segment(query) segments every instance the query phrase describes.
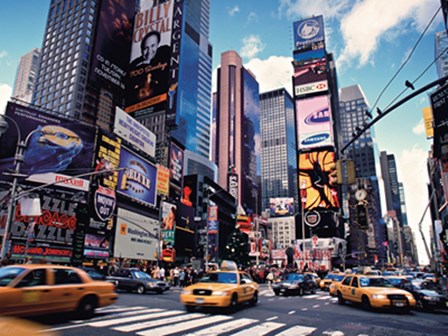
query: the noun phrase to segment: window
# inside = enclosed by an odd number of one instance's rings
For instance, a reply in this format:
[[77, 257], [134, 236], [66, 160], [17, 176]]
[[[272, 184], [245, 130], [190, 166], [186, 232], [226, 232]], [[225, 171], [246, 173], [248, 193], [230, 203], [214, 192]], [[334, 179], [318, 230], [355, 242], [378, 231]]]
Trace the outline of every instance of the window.
[[352, 278], [352, 276], [350, 276], [346, 277], [343, 281], [342, 284], [348, 286], [350, 285], [350, 282]]
[[25, 287], [42, 286], [47, 284], [46, 275], [46, 270], [44, 269], [35, 269], [30, 272], [18, 283], [16, 287], [18, 288]]
[[74, 270], [68, 269], [56, 269], [52, 270], [54, 274], [54, 283], [55, 285], [74, 284], [78, 284], [82, 283], [82, 281], [78, 274]]
[[359, 287], [358, 282], [358, 278], [355, 277], [353, 280], [352, 285], [354, 287]]

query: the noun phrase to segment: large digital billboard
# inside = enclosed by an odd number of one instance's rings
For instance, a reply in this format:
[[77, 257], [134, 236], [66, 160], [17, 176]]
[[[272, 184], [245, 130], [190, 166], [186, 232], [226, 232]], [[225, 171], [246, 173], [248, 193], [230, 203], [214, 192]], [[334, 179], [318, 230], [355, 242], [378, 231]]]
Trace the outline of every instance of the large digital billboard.
[[294, 50], [303, 50], [321, 46], [325, 40], [325, 35], [323, 18], [322, 14], [314, 17], [294, 22], [293, 24], [294, 42]]
[[315, 151], [299, 154], [299, 176], [298, 187], [306, 191], [305, 211], [316, 209], [336, 209], [340, 207], [338, 198], [337, 191], [329, 182], [329, 175], [335, 163], [335, 153], [331, 150], [323, 150], [319, 151]]
[[102, 2], [98, 18], [97, 30], [92, 61], [92, 78], [100, 82], [111, 90], [124, 92], [125, 88], [126, 75], [129, 63], [129, 57], [131, 49], [133, 19], [135, 3], [135, 0], [108, 0]]
[[118, 180], [117, 193], [132, 198], [132, 199], [145, 205], [155, 206], [156, 200], [157, 167], [142, 157], [132, 152], [123, 146], [121, 149], [120, 164], [120, 168], [124, 168], [124, 170], [120, 171]]
[[289, 216], [293, 215], [295, 211], [294, 208], [294, 199], [292, 198], [270, 198], [270, 216], [272, 217], [276, 217]]
[[327, 66], [326, 57], [321, 59], [294, 67], [294, 75], [293, 79], [294, 89], [294, 93], [295, 97], [297, 97], [315, 93], [328, 91], [328, 78], [326, 66]]
[[182, 21], [182, 9], [183, 1], [172, 1], [142, 0], [134, 21], [130, 62], [127, 80], [126, 113], [138, 112], [138, 117], [167, 109], [167, 124], [175, 124], [175, 114], [177, 94], [180, 45]]
[[28, 107], [9, 102], [6, 111], [7, 120], [10, 124], [7, 131], [0, 139], [0, 173], [14, 170], [14, 158], [19, 136], [13, 124], [14, 122], [20, 130], [20, 140], [26, 141], [24, 157], [20, 172], [27, 175], [44, 174], [48, 176], [47, 181], [54, 180], [54, 176], [64, 174], [73, 176], [90, 171], [93, 164], [93, 157], [96, 128], [86, 124], [67, 119], [62, 116], [47, 113]]
[[297, 129], [298, 149], [300, 150], [333, 145], [332, 133], [331, 116], [329, 97], [326, 95], [322, 95], [311, 98], [296, 100], [296, 112], [297, 122], [296, 120]]

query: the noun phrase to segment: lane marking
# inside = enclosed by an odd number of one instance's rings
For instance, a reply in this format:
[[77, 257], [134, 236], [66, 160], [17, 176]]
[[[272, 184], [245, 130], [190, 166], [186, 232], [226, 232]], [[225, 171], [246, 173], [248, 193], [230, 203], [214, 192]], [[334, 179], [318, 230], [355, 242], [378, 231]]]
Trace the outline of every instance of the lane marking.
[[267, 320], [265, 321], [271, 321], [279, 318], [277, 317], [279, 316], [274, 316], [270, 318], [265, 319]]
[[[130, 332], [147, 328], [155, 327], [167, 324], [178, 322], [184, 322], [187, 317], [185, 314], [169, 318], [140, 323], [130, 324], [132, 325], [119, 326], [111, 329], [124, 332]], [[198, 312], [193, 314], [188, 314], [188, 320], [189, 319], [195, 319], [207, 316]]]
[[291, 311], [287, 314], [291, 315], [295, 313], [297, 311], [294, 310], [292, 311]]
[[214, 336], [233, 331], [233, 330], [241, 328], [254, 323], [259, 322], [258, 320], [243, 318], [236, 320], [232, 321], [223, 323], [216, 326], [214, 326], [192, 333], [187, 334], [186, 336]]
[[299, 326], [295, 326], [293, 327], [281, 332], [275, 336], [305, 336], [309, 335], [314, 331], [317, 329], [312, 327]]
[[248, 329], [246, 329], [237, 333], [229, 335], [232, 336], [248, 336], [246, 335], [255, 336], [262, 336], [267, 334], [271, 332], [272, 331], [284, 326], [286, 324], [280, 323], [266, 322]]

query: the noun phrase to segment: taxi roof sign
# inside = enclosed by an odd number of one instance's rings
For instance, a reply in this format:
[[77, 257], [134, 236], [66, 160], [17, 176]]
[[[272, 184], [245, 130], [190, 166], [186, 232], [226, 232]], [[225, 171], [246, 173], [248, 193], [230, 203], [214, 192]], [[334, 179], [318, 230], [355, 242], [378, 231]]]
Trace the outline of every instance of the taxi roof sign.
[[220, 268], [221, 270], [232, 271], [236, 271], [238, 270], [238, 266], [237, 265], [234, 261], [228, 260], [223, 260], [221, 263]]

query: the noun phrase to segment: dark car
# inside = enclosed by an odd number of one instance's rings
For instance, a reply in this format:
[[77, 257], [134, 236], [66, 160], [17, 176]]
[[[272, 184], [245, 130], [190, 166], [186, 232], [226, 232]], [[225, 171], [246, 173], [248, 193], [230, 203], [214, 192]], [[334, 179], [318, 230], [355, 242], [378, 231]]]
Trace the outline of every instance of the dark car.
[[140, 294], [147, 292], [163, 293], [165, 291], [169, 290], [169, 285], [164, 281], [152, 278], [151, 276], [144, 272], [138, 269], [131, 268], [127, 269], [121, 269], [117, 271], [110, 276], [106, 276], [108, 281], [118, 281], [117, 287], [118, 289], [125, 290], [130, 292], [135, 291]]
[[317, 286], [315, 281], [310, 274], [290, 273], [284, 275], [281, 281], [276, 283], [272, 284], [272, 288], [276, 296], [277, 295], [284, 295], [295, 294], [302, 295], [307, 292], [314, 294], [316, 293]]
[[403, 289], [411, 293], [414, 297], [416, 301], [416, 306], [418, 309], [427, 310], [443, 309], [446, 310], [448, 309], [448, 297], [445, 293], [439, 292], [439, 288], [430, 286], [428, 286], [425, 282], [421, 283], [412, 282], [408, 281], [404, 281], [396, 285], [396, 287]]
[[118, 285], [118, 281], [108, 279], [106, 275], [102, 273], [101, 273], [94, 268], [86, 267], [79, 267], [83, 270], [89, 275], [92, 280], [103, 281], [111, 282], [112, 283], [116, 286]]

